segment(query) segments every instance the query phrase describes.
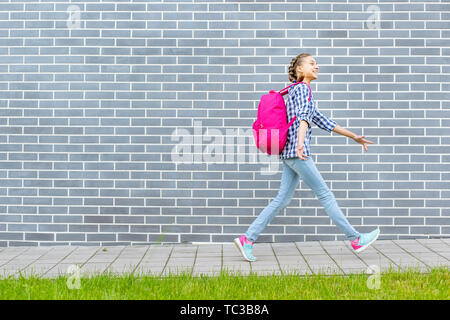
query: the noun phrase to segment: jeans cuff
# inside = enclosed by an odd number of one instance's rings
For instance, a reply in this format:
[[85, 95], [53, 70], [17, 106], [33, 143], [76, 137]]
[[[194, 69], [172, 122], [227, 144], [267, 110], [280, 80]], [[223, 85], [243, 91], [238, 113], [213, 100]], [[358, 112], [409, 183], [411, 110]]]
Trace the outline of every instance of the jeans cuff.
[[244, 233], [244, 235], [249, 241], [254, 242], [256, 241], [254, 240], [249, 237], [248, 237], [247, 233]]
[[348, 237], [346, 238], [350, 241], [352, 241], [358, 238], [359, 236], [360, 238], [360, 233], [358, 233], [354, 236]]

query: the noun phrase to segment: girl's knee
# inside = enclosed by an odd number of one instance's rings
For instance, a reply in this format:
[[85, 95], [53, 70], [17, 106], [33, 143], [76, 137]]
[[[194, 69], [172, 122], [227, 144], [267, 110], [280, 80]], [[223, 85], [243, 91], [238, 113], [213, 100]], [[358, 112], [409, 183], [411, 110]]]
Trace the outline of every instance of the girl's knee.
[[277, 210], [281, 210], [285, 208], [290, 203], [291, 199], [277, 199], [277, 198], [273, 200], [272, 204], [275, 206]]
[[331, 191], [328, 187], [323, 187], [321, 188], [316, 190], [315, 192], [318, 197], [333, 196], [333, 193]]

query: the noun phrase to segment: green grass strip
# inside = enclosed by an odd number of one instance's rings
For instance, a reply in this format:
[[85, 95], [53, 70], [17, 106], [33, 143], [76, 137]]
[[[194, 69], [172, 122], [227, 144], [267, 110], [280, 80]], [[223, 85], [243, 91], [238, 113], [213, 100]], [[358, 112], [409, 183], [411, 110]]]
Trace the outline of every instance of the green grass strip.
[[207, 300], [264, 299], [272, 300], [285, 299], [293, 300], [324, 299], [328, 300], [341, 299], [420, 299], [448, 300], [450, 296], [450, 275], [448, 266], [431, 269], [425, 274], [413, 269], [401, 272], [392, 270], [373, 275], [362, 273], [343, 276], [320, 274], [309, 274], [303, 275], [292, 273], [285, 275], [258, 275], [254, 273], [244, 275], [237, 272], [223, 271], [216, 276], [193, 276], [189, 273], [172, 274], [165, 277], [129, 274], [104, 274], [80, 278], [78, 284], [74, 280], [73, 276], [62, 275], [57, 278], [40, 278], [36, 276], [3, 277], [0, 281], [0, 299], [5, 300], [11, 299], [18, 300], [26, 299], [39, 300], [81, 300], [88, 299], [101, 300], [105, 299], [132, 300], [146, 299], [151, 300], [192, 300], [203, 299]]

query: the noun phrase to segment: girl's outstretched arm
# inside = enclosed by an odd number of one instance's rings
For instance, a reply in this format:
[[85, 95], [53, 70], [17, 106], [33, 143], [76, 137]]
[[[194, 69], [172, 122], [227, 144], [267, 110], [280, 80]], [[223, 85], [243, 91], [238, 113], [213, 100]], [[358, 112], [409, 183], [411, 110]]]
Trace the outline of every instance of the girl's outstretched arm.
[[367, 144], [368, 143], [374, 144], [374, 142], [365, 139], [364, 140], [365, 136], [360, 136], [338, 125], [337, 124], [333, 130], [333, 132], [335, 132], [353, 139], [356, 142], [362, 144], [366, 152], [368, 151]]
[[350, 138], [354, 138], [358, 136], [358, 135], [344, 128], [339, 125], [336, 125], [334, 129], [333, 128], [333, 132], [335, 132], [342, 135]]

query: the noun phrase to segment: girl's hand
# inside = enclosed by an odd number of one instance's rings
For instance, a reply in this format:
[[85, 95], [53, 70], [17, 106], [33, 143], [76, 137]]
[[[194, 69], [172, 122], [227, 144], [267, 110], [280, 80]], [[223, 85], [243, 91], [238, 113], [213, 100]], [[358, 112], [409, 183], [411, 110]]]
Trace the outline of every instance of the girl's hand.
[[297, 150], [297, 155], [300, 159], [304, 160], [308, 160], [301, 157], [303, 156], [306, 157], [310, 157], [304, 154], [304, 144], [298, 144], [299, 146], [298, 145], [296, 152]]
[[367, 145], [365, 144], [369, 143], [374, 144], [374, 142], [364, 139], [365, 136], [355, 136], [357, 137], [353, 138], [355, 142], [359, 143], [363, 145], [366, 152], [368, 151]]

